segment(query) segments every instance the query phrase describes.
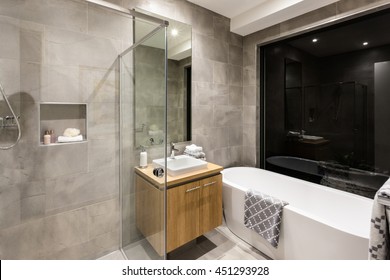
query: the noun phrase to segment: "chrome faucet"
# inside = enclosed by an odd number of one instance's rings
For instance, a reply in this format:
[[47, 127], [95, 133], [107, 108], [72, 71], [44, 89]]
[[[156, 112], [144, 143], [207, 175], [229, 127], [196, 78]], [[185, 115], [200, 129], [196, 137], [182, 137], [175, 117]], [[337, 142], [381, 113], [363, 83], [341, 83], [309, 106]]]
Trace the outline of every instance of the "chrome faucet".
[[175, 151], [179, 151], [179, 149], [175, 148], [175, 143], [172, 142], [170, 143], [171, 147], [171, 152], [170, 157], [171, 159], [175, 159]]

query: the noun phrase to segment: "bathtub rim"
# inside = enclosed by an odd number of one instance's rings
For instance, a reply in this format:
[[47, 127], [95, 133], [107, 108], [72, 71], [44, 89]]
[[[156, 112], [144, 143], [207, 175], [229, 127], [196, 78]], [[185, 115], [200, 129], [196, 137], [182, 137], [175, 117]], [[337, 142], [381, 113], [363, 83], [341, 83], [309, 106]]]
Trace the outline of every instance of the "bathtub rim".
[[[310, 185], [310, 187], [315, 187], [315, 188], [339, 194], [341, 193], [342, 195], [366, 202], [373, 203], [373, 199], [372, 199], [355, 194], [335, 189], [317, 184], [296, 178], [282, 174], [259, 168], [253, 167], [231, 167], [225, 169], [221, 172], [223, 176], [223, 185], [227, 184], [226, 185], [232, 188], [235, 188], [245, 192], [250, 188], [242, 186], [225, 179], [224, 174], [230, 171], [240, 169], [246, 169], [259, 170], [263, 172], [269, 172], [273, 176], [282, 176], [288, 180]], [[357, 237], [369, 239], [369, 230], [367, 235], [361, 234], [355, 232], [351, 232], [351, 230], [334, 226], [329, 220], [303, 210], [295, 206], [289, 204], [284, 207], [301, 215], [303, 215], [317, 221], [322, 224], [326, 225], [334, 229], [340, 230], [344, 232]]]

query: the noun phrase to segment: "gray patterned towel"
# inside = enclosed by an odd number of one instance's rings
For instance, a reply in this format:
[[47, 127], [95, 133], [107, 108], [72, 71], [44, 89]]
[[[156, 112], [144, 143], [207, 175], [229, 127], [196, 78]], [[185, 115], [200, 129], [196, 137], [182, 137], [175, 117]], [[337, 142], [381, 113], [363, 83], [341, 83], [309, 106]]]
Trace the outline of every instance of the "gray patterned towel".
[[267, 240], [270, 244], [276, 248], [278, 247], [282, 214], [283, 207], [288, 204], [288, 203], [273, 197], [257, 192], [256, 193], [251, 190], [247, 191], [245, 196], [244, 223], [246, 227], [253, 230]]
[[390, 226], [390, 206], [385, 206], [383, 200], [381, 203], [381, 199], [388, 199], [388, 195], [390, 194], [390, 186], [384, 185], [377, 193], [375, 196], [374, 201], [372, 213], [370, 232], [369, 249], [369, 259], [374, 260], [390, 260], [389, 236]]

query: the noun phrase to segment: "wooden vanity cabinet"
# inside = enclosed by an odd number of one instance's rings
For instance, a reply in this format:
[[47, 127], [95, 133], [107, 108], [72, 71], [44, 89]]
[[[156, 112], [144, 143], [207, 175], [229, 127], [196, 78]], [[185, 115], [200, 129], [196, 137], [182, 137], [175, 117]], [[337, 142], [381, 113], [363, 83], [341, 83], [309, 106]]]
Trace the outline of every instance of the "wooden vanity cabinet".
[[167, 194], [167, 253], [209, 231], [222, 224], [222, 174], [217, 175], [168, 189]]
[[[208, 162], [207, 168], [203, 170], [194, 171], [181, 175], [173, 177], [167, 175], [166, 205], [164, 205], [164, 199], [165, 181], [163, 177], [159, 178], [153, 175], [153, 167], [151, 164], [146, 168], [135, 168], [135, 192], [136, 224], [138, 229], [145, 237], [161, 257], [165, 251], [169, 252], [188, 242], [217, 227], [222, 224], [222, 173], [223, 167]], [[164, 206], [166, 206], [166, 215], [165, 217]]]

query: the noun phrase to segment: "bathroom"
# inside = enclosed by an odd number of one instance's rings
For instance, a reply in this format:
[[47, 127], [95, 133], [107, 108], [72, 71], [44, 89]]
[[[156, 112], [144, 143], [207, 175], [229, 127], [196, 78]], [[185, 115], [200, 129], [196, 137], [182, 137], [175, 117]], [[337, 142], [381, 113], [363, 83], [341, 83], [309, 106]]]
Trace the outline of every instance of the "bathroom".
[[[318, 7], [305, 10], [303, 14], [277, 21], [270, 16], [263, 27], [243, 35], [231, 31], [231, 19], [197, 5], [196, 1], [172, 0], [111, 0], [110, 3], [161, 19], [150, 22], [141, 16], [133, 18], [120, 12], [115, 12], [83, 0], [0, 0], [1, 43], [0, 48], [0, 81], [20, 123], [21, 139], [13, 148], [0, 151], [0, 259], [96, 259], [142, 240], [136, 225], [134, 178], [133, 168], [139, 165], [141, 145], [146, 147], [148, 164], [157, 158], [164, 158], [170, 151], [170, 142], [180, 142], [176, 146], [180, 153], [191, 143], [203, 147], [208, 161], [224, 168], [237, 166], [258, 167], [262, 166], [261, 145], [259, 78], [257, 45], [338, 18], [386, 6], [388, 1], [361, 0], [321, 1]], [[192, 34], [190, 119], [190, 139], [173, 138], [168, 127], [168, 135], [144, 139], [138, 139], [137, 134], [146, 122], [138, 120], [143, 113], [127, 93], [138, 87], [131, 68], [133, 58], [137, 64], [137, 47], [130, 49], [140, 38], [132, 36], [140, 22], [150, 26], [149, 31], [164, 24], [164, 20], [172, 20], [190, 26]], [[46, 125], [59, 137], [66, 127], [78, 127], [85, 138], [77, 143], [46, 145], [42, 143]], [[11, 145], [18, 136], [16, 121], [12, 120], [13, 128], [1, 128], [0, 145]], [[4, 98], [0, 97], [0, 117], [12, 116]], [[160, 90], [153, 101], [164, 103], [165, 90]], [[149, 130], [166, 132], [162, 124]], [[157, 112], [155, 118], [164, 118], [164, 110]], [[155, 32], [155, 36], [164, 32], [164, 26]], [[163, 62], [155, 60], [159, 67], [163, 67]], [[63, 125], [62, 119], [73, 120]], [[158, 71], [157, 75], [163, 77], [164, 73]]]

